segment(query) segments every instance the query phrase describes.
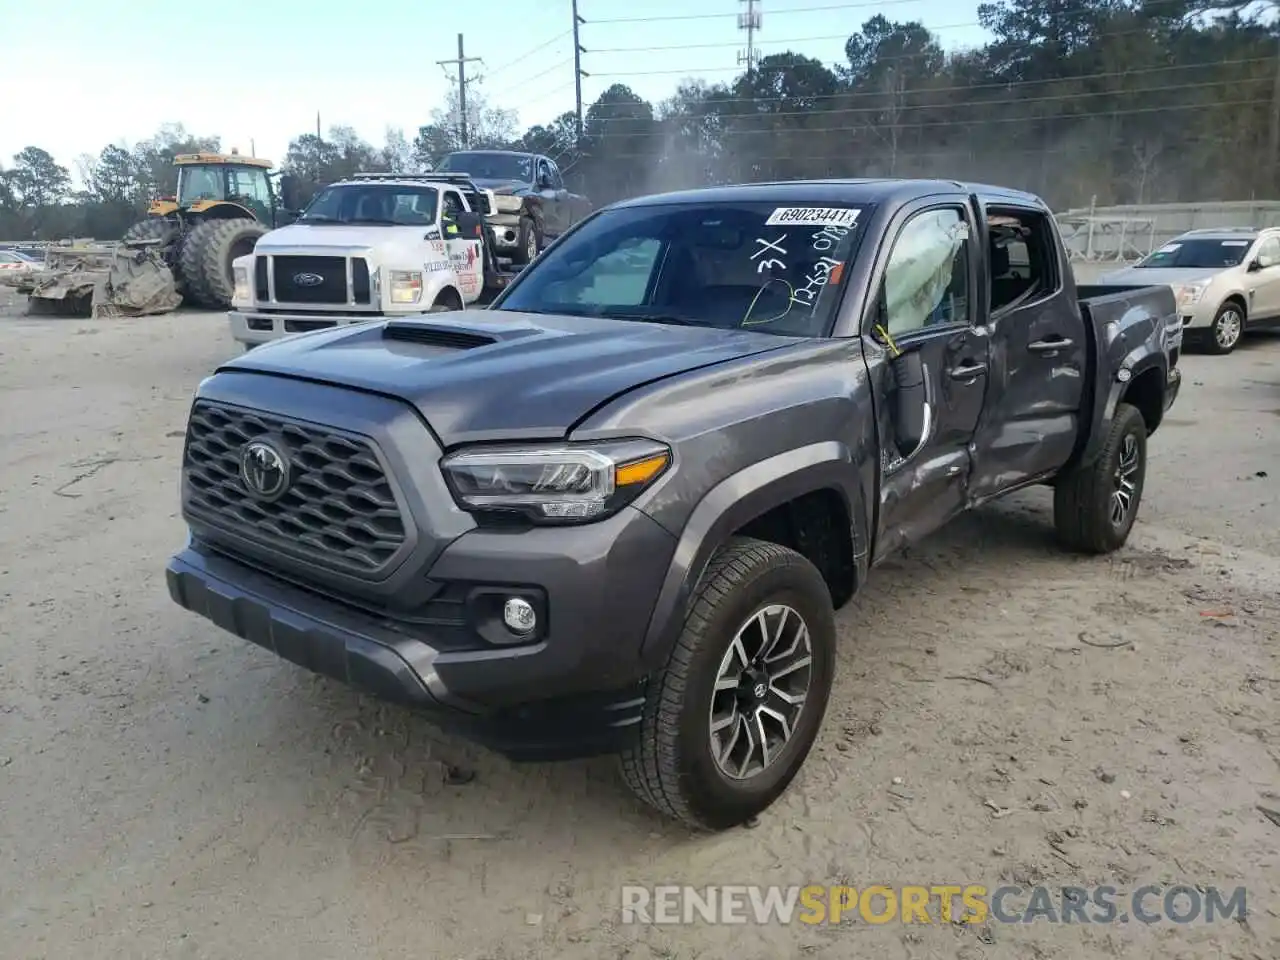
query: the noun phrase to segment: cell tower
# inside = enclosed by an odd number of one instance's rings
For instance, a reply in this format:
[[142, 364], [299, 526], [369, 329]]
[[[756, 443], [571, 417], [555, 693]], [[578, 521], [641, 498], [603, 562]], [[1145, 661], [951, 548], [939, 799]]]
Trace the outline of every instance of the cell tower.
[[738, 14], [738, 29], [746, 32], [746, 52], [740, 51], [737, 59], [738, 65], [744, 65], [748, 74], [752, 73], [760, 55], [755, 46], [755, 33], [761, 29], [762, 23], [762, 14], [760, 8], [760, 0], [738, 0], [745, 5], [745, 12]]

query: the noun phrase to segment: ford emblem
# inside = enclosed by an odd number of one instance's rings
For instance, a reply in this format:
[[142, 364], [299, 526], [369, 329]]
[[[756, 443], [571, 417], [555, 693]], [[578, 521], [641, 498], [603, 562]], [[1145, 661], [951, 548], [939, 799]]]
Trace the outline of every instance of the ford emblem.
[[299, 273], [294, 275], [293, 280], [296, 285], [302, 287], [312, 287], [320, 285], [324, 282], [324, 278], [320, 275], [313, 273], [305, 273]]

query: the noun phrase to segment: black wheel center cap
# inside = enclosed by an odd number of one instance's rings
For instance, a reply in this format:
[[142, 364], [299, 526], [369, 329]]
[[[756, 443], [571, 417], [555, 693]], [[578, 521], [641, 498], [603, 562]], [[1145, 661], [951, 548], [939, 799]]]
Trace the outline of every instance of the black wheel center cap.
[[758, 706], [766, 699], [769, 689], [769, 676], [764, 670], [757, 667], [752, 667], [743, 672], [740, 682], [739, 693], [744, 705], [751, 706]]

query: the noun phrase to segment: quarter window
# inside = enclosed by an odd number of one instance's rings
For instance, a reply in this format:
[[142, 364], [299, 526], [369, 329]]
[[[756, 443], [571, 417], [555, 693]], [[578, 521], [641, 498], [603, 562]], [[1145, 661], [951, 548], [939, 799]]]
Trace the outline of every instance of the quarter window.
[[969, 284], [968, 223], [959, 209], [947, 208], [927, 211], [912, 218], [898, 236], [887, 263], [881, 301], [888, 332], [894, 337], [930, 328], [968, 321]]

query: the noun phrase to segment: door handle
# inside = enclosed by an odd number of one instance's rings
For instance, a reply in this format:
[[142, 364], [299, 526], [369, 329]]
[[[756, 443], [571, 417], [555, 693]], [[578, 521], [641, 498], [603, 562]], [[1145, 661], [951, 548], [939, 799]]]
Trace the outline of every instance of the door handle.
[[949, 369], [949, 375], [951, 379], [961, 381], [970, 381], [987, 372], [987, 364], [981, 363], [957, 366]]
[[1072, 346], [1074, 341], [1059, 336], [1052, 338], [1033, 342], [1029, 344], [1027, 348], [1029, 352], [1036, 353], [1054, 353]]

